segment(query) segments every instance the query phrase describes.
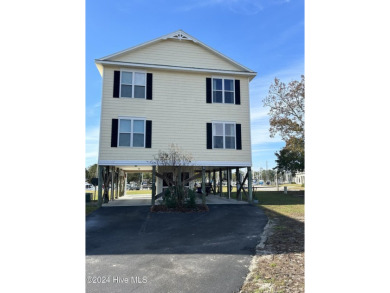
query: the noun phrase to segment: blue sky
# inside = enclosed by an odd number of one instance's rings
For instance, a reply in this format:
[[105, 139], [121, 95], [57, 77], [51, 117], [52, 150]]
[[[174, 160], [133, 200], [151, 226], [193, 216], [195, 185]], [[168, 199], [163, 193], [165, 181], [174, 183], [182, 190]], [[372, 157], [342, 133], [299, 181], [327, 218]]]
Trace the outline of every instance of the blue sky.
[[86, 167], [97, 162], [99, 131], [101, 88], [101, 78], [93, 60], [102, 57], [181, 29], [215, 49], [258, 73], [250, 84], [253, 169], [265, 168], [268, 161], [268, 169], [275, 166], [275, 152], [281, 149], [285, 144], [279, 137], [269, 138], [269, 124], [268, 109], [262, 106], [262, 99], [266, 97], [270, 85], [276, 76], [284, 82], [300, 79], [300, 75], [304, 73], [304, 0], [187, 0], [156, 0], [150, 1], [144, 0], [118, 1], [86, 0]]

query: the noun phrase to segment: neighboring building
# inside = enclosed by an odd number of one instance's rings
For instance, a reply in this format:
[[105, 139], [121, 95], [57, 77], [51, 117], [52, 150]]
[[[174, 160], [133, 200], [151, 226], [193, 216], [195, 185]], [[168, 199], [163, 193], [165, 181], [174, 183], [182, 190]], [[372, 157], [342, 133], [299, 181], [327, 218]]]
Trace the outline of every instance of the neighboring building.
[[296, 184], [305, 184], [305, 172], [297, 172], [295, 175], [295, 176], [293, 180]]
[[[211, 175], [224, 170], [235, 171], [239, 168], [248, 168], [248, 178], [251, 178], [252, 157], [251, 152], [249, 82], [256, 76], [255, 72], [220, 53], [180, 29], [175, 32], [111, 55], [95, 60], [96, 65], [102, 77], [102, 96], [98, 166], [100, 170], [108, 167], [119, 180], [124, 182], [124, 174], [131, 172], [150, 172], [154, 170], [151, 162], [159, 150], [166, 150], [172, 142], [193, 156], [192, 167], [184, 170], [184, 179], [192, 176], [203, 169]], [[157, 194], [163, 190], [163, 179], [157, 178]], [[167, 171], [160, 168], [159, 173]], [[188, 186], [193, 187], [193, 181]]]

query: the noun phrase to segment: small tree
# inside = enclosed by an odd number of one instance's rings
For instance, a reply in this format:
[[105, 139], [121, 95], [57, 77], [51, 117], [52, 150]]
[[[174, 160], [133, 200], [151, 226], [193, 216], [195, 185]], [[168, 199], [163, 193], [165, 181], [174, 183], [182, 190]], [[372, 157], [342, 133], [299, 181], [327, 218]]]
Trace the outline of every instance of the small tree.
[[97, 177], [97, 164], [92, 164], [94, 165], [89, 166], [87, 170], [86, 168], [86, 181], [87, 181], [92, 184], [91, 179], [95, 177]]
[[303, 171], [304, 169], [304, 153], [302, 152], [292, 150], [287, 147], [285, 147], [278, 152], [275, 153], [275, 154], [277, 158], [276, 161], [277, 165], [274, 169], [283, 174], [287, 171], [291, 172], [294, 177], [297, 171]]
[[190, 200], [190, 193], [192, 192], [185, 188], [183, 183], [181, 179], [181, 174], [184, 168], [191, 165], [192, 155], [185, 152], [175, 144], [170, 144], [168, 151], [159, 150], [158, 154], [154, 156], [154, 160], [150, 163], [159, 167], [165, 167], [171, 171], [173, 175], [171, 179], [166, 172], [162, 174], [163, 180], [168, 184], [168, 190], [164, 196], [164, 200], [165, 204], [171, 207], [176, 206], [181, 207], [185, 204]]

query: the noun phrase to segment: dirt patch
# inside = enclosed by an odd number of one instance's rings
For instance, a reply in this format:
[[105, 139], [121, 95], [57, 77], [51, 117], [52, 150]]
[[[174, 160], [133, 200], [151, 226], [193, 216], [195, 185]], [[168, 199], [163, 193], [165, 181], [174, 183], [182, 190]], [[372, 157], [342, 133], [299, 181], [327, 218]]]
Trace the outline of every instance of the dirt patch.
[[261, 241], [256, 249], [256, 254], [252, 261], [249, 274], [240, 292], [241, 293], [254, 292], [275, 293], [290, 292], [288, 293], [304, 292], [304, 218], [273, 217], [266, 226]]

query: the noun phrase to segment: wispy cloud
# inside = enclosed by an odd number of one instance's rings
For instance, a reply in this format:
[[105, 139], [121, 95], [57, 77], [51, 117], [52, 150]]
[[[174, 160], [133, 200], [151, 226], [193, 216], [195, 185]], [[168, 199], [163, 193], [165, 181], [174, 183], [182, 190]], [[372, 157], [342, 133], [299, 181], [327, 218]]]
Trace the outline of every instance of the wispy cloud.
[[259, 149], [252, 149], [252, 153], [256, 153], [267, 152], [275, 152], [275, 149], [273, 148], [263, 148]]
[[262, 44], [261, 48], [262, 46], [263, 53], [276, 50], [286, 46], [289, 46], [290, 43], [295, 43], [296, 39], [299, 34], [304, 34], [304, 22], [303, 20], [299, 22], [289, 26], [288, 28], [274, 35], [274, 37], [269, 39], [268, 42]]
[[96, 158], [97, 160], [98, 155], [98, 151], [93, 151], [91, 152], [86, 152], [85, 157], [89, 159], [92, 158]]
[[86, 143], [91, 143], [98, 142], [99, 140], [99, 126], [93, 126], [95, 127], [91, 127], [86, 130]]
[[86, 133], [85, 140], [86, 140], [85, 147], [85, 155], [86, 163], [85, 161], [86, 166], [89, 166], [93, 164], [97, 163], [98, 157], [99, 134], [99, 126], [94, 126], [86, 129]]
[[178, 10], [187, 12], [195, 9], [210, 8], [208, 7], [219, 6], [224, 7], [234, 13], [245, 15], [253, 15], [257, 14], [262, 11], [267, 7], [271, 5], [280, 5], [291, 2], [288, 0], [228, 0], [191, 0], [186, 2], [181, 6], [178, 7]]
[[91, 116], [100, 115], [100, 109], [101, 105], [100, 101], [96, 103], [91, 106], [87, 106], [86, 108], [86, 112], [87, 116]]
[[261, 120], [265, 118], [268, 118], [268, 109], [264, 107], [256, 106], [252, 107], [251, 108], [251, 122], [253, 123], [257, 121]]
[[195, 0], [193, 1], [188, 1], [186, 5], [179, 6], [178, 10], [185, 11], [190, 11], [194, 9], [198, 9], [215, 6], [222, 6], [228, 8], [232, 12], [239, 14], [249, 15], [253, 15], [258, 13], [263, 9], [263, 5], [261, 4], [262, 0], [205, 0], [201, 1]]
[[252, 146], [255, 145], [263, 144], [273, 142], [282, 142], [282, 140], [279, 135], [272, 138], [271, 138], [269, 134], [269, 126], [265, 125], [261, 125], [255, 128], [252, 128], [251, 135], [252, 142]]

